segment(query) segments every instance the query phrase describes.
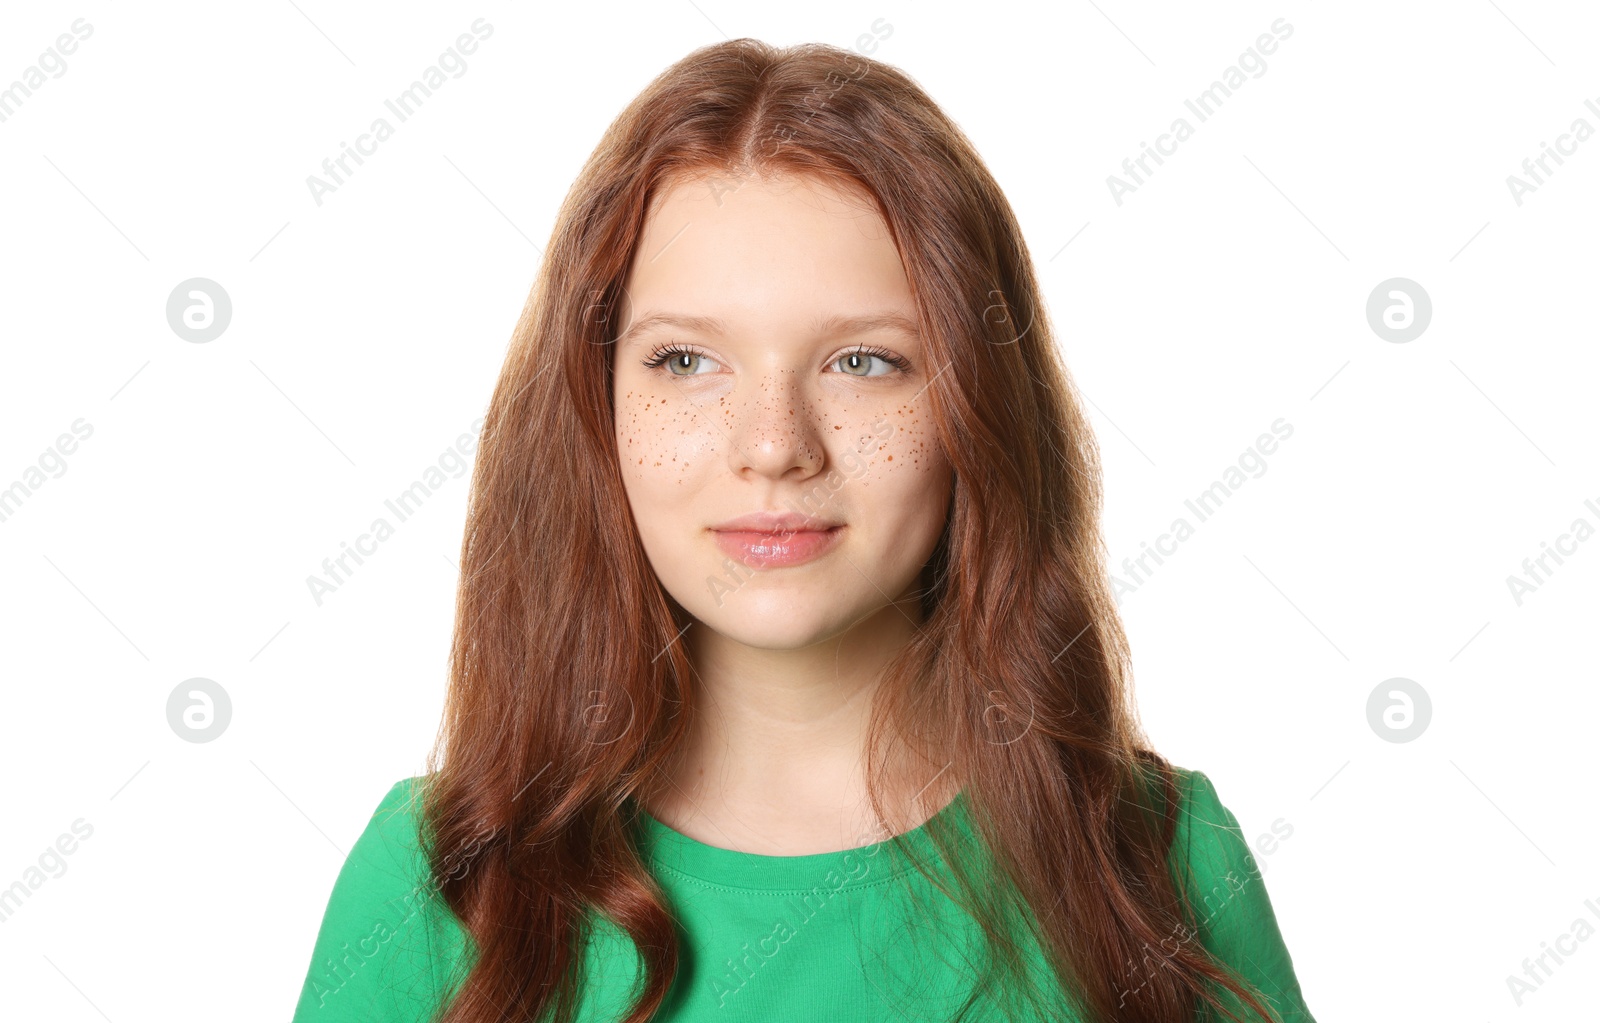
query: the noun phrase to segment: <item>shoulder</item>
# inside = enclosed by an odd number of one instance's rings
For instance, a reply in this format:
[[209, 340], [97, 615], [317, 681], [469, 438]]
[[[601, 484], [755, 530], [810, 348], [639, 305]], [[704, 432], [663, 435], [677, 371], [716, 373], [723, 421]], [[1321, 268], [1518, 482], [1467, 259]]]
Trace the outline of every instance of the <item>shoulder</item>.
[[1213, 781], [1202, 771], [1172, 765], [1177, 792], [1175, 835], [1168, 859], [1175, 876], [1186, 884], [1202, 923], [1216, 922], [1223, 909], [1261, 877], [1260, 868], [1233, 812], [1222, 800]]
[[423, 776], [400, 779], [392, 785], [377, 804], [347, 857], [335, 885], [335, 892], [349, 898], [362, 894], [387, 895], [423, 886], [428, 876], [426, 858], [421, 837]]
[[1182, 886], [1193, 913], [1196, 936], [1211, 953], [1257, 988], [1286, 1021], [1311, 1020], [1255, 854], [1234, 813], [1222, 800], [1213, 781], [1202, 771], [1173, 767], [1178, 797], [1175, 835], [1169, 861], [1174, 877]]
[[1204, 836], [1213, 839], [1220, 837], [1216, 833], [1238, 828], [1238, 822], [1221, 800], [1212, 781], [1203, 772], [1163, 761], [1142, 760], [1135, 765], [1134, 780], [1138, 800], [1157, 816], [1175, 818], [1175, 838], [1171, 852], [1175, 858], [1184, 859], [1197, 830], [1208, 833]]
[[1257, 867], [1236, 816], [1223, 802], [1213, 781], [1202, 771], [1173, 766], [1179, 795], [1174, 852], [1180, 852], [1189, 866], [1214, 869], [1241, 868], [1256, 872]]
[[294, 1019], [334, 1023], [350, 1020], [422, 1020], [436, 1006], [448, 963], [460, 955], [465, 935], [434, 885], [421, 833], [424, 775], [395, 781], [378, 802], [339, 871], [329, 895]]
[[398, 843], [420, 850], [419, 831], [422, 820], [422, 801], [428, 777], [419, 775], [398, 780], [390, 787], [377, 804], [358, 843], [365, 841], [368, 845]]
[[1146, 808], [1159, 818], [1174, 818], [1175, 834], [1169, 855], [1174, 867], [1182, 866], [1197, 852], [1213, 860], [1224, 854], [1248, 855], [1249, 850], [1244, 846], [1237, 819], [1222, 802], [1211, 779], [1201, 771], [1165, 762], [1145, 760], [1136, 765], [1134, 776], [1137, 797]]

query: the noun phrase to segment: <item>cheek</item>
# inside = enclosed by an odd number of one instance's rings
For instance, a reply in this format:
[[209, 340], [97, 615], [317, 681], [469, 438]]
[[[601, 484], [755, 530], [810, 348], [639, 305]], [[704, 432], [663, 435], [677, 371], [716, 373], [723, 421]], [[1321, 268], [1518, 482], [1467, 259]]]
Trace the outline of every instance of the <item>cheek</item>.
[[717, 432], [712, 423], [683, 400], [636, 388], [622, 391], [617, 400], [616, 435], [619, 463], [630, 485], [666, 488], [702, 475], [718, 452]]
[[908, 537], [929, 531], [936, 533], [942, 529], [947, 512], [953, 477], [948, 461], [935, 445], [927, 445], [913, 452], [897, 454], [893, 461], [880, 464], [874, 471], [875, 478], [882, 482], [880, 490], [874, 497], [874, 502], [887, 510], [900, 528], [906, 530]]
[[862, 477], [862, 486], [871, 506], [882, 510], [884, 529], [905, 539], [908, 555], [934, 542], [945, 526], [954, 473], [944, 449], [933, 430], [931, 417], [922, 409], [906, 409], [884, 419], [895, 427], [892, 435], [885, 438], [874, 437], [877, 449], [870, 459], [870, 471]]
[[876, 482], [898, 496], [908, 496], [940, 488], [948, 475], [949, 466], [941, 445], [931, 427], [932, 419], [922, 406], [906, 404], [883, 410], [875, 415], [846, 424], [841, 432], [853, 440], [841, 446], [836, 460], [842, 473], [864, 485]]

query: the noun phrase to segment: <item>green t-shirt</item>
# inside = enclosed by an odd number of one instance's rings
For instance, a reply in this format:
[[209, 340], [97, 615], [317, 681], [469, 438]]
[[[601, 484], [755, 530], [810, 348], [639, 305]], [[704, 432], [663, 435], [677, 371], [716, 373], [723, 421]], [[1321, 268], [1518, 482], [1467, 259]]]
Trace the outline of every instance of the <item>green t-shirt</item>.
[[[700, 843], [641, 813], [637, 835], [641, 852], [669, 899], [680, 926], [680, 971], [657, 1020], [674, 1022], [811, 1019], [841, 1023], [903, 1019], [926, 1023], [949, 1019], [975, 985], [971, 958], [981, 944], [977, 926], [885, 841], [839, 852], [793, 856], [748, 854]], [[348, 856], [331, 892], [293, 1023], [418, 1023], [431, 1019], [460, 980], [470, 940], [431, 884], [417, 836], [418, 808], [412, 797], [420, 778], [406, 778], [391, 787]], [[1172, 854], [1187, 857], [1200, 942], [1260, 990], [1285, 1023], [1315, 1023], [1305, 1004], [1257, 865], [1235, 819], [1203, 772], [1178, 770], [1180, 815]], [[631, 940], [610, 922], [598, 917], [584, 956], [585, 984], [580, 1020], [622, 1019], [642, 970]], [[926, 823], [902, 836], [923, 865], [943, 877]], [[964, 791], [935, 815], [971, 836]], [[1126, 986], [1136, 989], [1146, 971], [1162, 968], [1157, 948], [1140, 963], [1129, 964]], [[969, 1020], [1002, 1020], [999, 1008], [981, 999]], [[913, 915], [899, 885], [907, 879], [919, 894]]]

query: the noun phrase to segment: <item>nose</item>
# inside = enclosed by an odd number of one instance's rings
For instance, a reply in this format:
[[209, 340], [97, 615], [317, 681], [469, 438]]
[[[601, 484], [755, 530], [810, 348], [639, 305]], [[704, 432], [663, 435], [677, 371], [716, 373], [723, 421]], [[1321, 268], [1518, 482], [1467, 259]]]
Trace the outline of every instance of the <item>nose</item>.
[[737, 476], [755, 474], [775, 479], [791, 475], [806, 479], [820, 471], [825, 460], [822, 427], [812, 409], [803, 385], [804, 374], [797, 370], [780, 368], [759, 375], [742, 395], [736, 391], [732, 399], [736, 404], [731, 467]]

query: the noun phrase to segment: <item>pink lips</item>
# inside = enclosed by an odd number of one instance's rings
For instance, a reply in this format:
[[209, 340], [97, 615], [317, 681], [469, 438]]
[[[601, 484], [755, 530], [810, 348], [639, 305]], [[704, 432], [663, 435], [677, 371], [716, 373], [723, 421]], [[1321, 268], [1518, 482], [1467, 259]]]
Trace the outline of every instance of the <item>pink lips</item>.
[[726, 554], [751, 567], [782, 567], [804, 564], [821, 556], [837, 544], [845, 525], [791, 513], [760, 512], [733, 519], [711, 528], [716, 543]]

